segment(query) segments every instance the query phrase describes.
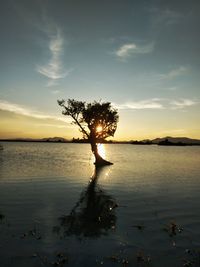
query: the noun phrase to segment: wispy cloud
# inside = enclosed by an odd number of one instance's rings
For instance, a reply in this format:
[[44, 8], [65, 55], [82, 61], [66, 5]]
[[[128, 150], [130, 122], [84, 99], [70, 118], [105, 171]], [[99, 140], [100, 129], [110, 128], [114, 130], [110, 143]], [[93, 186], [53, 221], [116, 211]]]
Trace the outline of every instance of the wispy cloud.
[[14, 103], [9, 102], [4, 100], [0, 100], [0, 110], [2, 110], [12, 112], [16, 114], [22, 115], [30, 117], [37, 119], [47, 120], [62, 121], [66, 123], [67, 122], [72, 122], [66, 117], [58, 116], [46, 114], [41, 112], [38, 112], [37, 110], [27, 107]]
[[177, 77], [185, 74], [188, 73], [189, 69], [188, 67], [180, 66], [180, 67], [170, 70], [168, 73], [164, 74], [159, 74], [159, 79], [163, 80], [164, 79], [169, 79], [169, 80], [173, 79]]
[[166, 88], [166, 90], [173, 91], [177, 91], [179, 88], [177, 86], [174, 86]]
[[170, 102], [172, 110], [173, 109], [184, 109], [182, 108], [193, 106], [199, 103], [199, 102], [189, 99], [181, 99], [179, 100], [174, 100]]
[[152, 41], [152, 43], [145, 45], [141, 46], [137, 45], [134, 43], [129, 43], [125, 44], [120, 47], [115, 51], [115, 55], [122, 60], [125, 60], [131, 56], [139, 54], [143, 54], [150, 53], [153, 51], [154, 47], [154, 43]]
[[59, 94], [61, 92], [58, 90], [52, 90], [51, 93], [54, 94]]
[[152, 23], [154, 28], [157, 27], [161, 27], [164, 25], [168, 26], [169, 25], [173, 25], [178, 23], [184, 17], [182, 14], [175, 11], [171, 9], [167, 8], [155, 8], [155, 7], [150, 9], [150, 13], [152, 16]]
[[116, 54], [118, 57], [122, 57], [123, 58], [129, 56], [132, 51], [133, 54], [133, 51], [136, 51], [136, 45], [133, 43], [129, 44], [125, 44], [120, 47], [116, 52]]
[[173, 100], [161, 98], [151, 98], [153, 99], [148, 99], [136, 101], [132, 101], [121, 104], [115, 104], [117, 103], [112, 104], [118, 109], [121, 110], [141, 110], [150, 109], [154, 110], [171, 109], [171, 110], [176, 109], [184, 109], [184, 108], [193, 106], [199, 104], [199, 102], [191, 99], [183, 99]]
[[55, 128], [55, 127], [60, 129], [65, 128], [66, 128], [66, 125], [56, 124], [52, 124], [46, 123], [44, 124], [37, 124], [37, 126], [42, 127], [50, 127]]
[[131, 109], [135, 110], [146, 109], [163, 109], [164, 107], [162, 103], [161, 104], [161, 99], [157, 98], [152, 98], [154, 99], [149, 99], [145, 100], [135, 101], [127, 102], [123, 104], [114, 104], [115, 107], [119, 109]]
[[54, 34], [47, 32], [48, 37], [49, 39], [49, 43], [48, 47], [50, 54], [50, 59], [48, 63], [46, 65], [42, 66], [40, 65], [36, 66], [36, 70], [41, 74], [49, 79], [47, 85], [48, 86], [52, 86], [56, 84], [57, 84], [58, 80], [65, 78], [69, 73], [73, 71], [73, 69], [65, 70], [63, 68], [61, 57], [63, 54], [63, 48], [64, 40], [62, 36], [61, 32], [57, 27], [56, 30]]

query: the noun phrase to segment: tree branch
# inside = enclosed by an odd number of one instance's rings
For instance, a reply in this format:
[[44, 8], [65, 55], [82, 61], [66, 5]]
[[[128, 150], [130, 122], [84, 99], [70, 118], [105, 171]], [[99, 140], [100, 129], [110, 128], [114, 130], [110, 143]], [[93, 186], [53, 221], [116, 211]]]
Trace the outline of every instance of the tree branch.
[[89, 135], [86, 131], [81, 125], [77, 119], [78, 118], [75, 118], [72, 114], [71, 116], [74, 120], [78, 126], [79, 126], [82, 131], [88, 138], [88, 140], [90, 136]]

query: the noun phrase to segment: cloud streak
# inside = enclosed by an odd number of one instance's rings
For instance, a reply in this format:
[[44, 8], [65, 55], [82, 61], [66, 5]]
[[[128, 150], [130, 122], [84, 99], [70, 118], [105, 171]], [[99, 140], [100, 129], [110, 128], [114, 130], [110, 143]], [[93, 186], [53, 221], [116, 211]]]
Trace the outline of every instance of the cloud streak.
[[122, 110], [148, 110], [146, 109], [157, 110], [168, 109], [173, 110], [178, 109], [182, 109], [193, 106], [199, 104], [199, 102], [189, 99], [184, 99], [174, 100], [159, 98], [153, 98], [151, 99], [141, 100], [137, 101], [133, 101], [127, 102], [123, 104], [113, 104], [117, 109]]
[[189, 69], [187, 67], [181, 66], [180, 67], [170, 70], [168, 73], [164, 74], [160, 74], [159, 77], [160, 80], [164, 80], [166, 79], [170, 80], [175, 78], [179, 76], [181, 76], [187, 73], [188, 73]]
[[129, 43], [125, 44], [120, 47], [114, 52], [116, 56], [122, 60], [125, 60], [130, 57], [134, 55], [143, 54], [151, 53], [153, 51], [154, 47], [154, 43], [152, 41], [152, 43], [142, 46], [137, 45], [134, 43]]
[[50, 57], [51, 57], [49, 61], [46, 65], [42, 66], [40, 65], [36, 66], [36, 71], [49, 79], [47, 86], [52, 86], [56, 84], [57, 84], [58, 80], [62, 79], [69, 75], [69, 73], [73, 71], [73, 69], [65, 70], [63, 70], [63, 67], [61, 57], [63, 53], [63, 48], [64, 40], [61, 34], [61, 31], [57, 28], [55, 33], [51, 34], [47, 33], [49, 40], [50, 38], [48, 48], [50, 53]]
[[176, 24], [181, 21], [180, 20], [184, 18], [184, 16], [183, 15], [179, 13], [174, 11], [174, 10], [167, 8], [151, 8], [150, 11], [150, 13], [152, 17], [152, 23], [154, 28], [160, 27], [164, 25], [169, 26], [167, 25], [172, 25]]
[[66, 123], [66, 122], [70, 123], [71, 122], [68, 118], [60, 117], [62, 116], [58, 117], [53, 115], [49, 115], [41, 112], [39, 112], [33, 109], [20, 105], [19, 105], [15, 103], [7, 102], [9, 101], [0, 100], [0, 110], [12, 112], [16, 114], [17, 114], [34, 118], [36, 119], [47, 120], [61, 121]]
[[190, 99], [182, 99], [178, 100], [174, 100], [170, 102], [172, 103], [170, 103], [172, 107], [172, 109], [182, 109], [186, 107], [194, 106], [194, 105], [198, 104], [198, 102]]
[[161, 100], [157, 98], [153, 98], [153, 99], [142, 100], [138, 101], [127, 102], [123, 104], [115, 104], [116, 108], [119, 109], [126, 110], [124, 109], [133, 110], [150, 109], [163, 109], [164, 107], [162, 103], [160, 102]]

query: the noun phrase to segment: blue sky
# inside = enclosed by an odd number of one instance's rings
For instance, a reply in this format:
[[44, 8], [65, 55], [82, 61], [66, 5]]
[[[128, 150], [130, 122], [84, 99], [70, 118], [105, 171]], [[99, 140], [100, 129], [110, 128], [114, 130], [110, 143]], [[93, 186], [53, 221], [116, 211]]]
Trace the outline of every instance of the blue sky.
[[199, 50], [200, 2], [196, 0], [176, 0], [170, 1], [142, 0], [78, 1], [59, 0], [59, 1], [5, 0], [1, 2], [0, 17], [0, 32], [1, 36], [0, 49], [0, 118], [3, 126], [0, 134], [1, 138], [20, 137], [42, 137], [59, 135], [68, 138], [79, 136], [79, 132], [70, 123], [70, 119], [62, 116], [61, 111], [56, 101], [60, 99], [74, 98], [78, 100], [91, 101], [95, 100], [110, 101], [118, 109], [120, 117], [119, 127], [116, 133], [116, 139], [138, 139], [169, 135], [176, 136], [185, 136], [200, 138], [199, 114], [200, 100], [199, 86], [200, 82], [200, 55]]

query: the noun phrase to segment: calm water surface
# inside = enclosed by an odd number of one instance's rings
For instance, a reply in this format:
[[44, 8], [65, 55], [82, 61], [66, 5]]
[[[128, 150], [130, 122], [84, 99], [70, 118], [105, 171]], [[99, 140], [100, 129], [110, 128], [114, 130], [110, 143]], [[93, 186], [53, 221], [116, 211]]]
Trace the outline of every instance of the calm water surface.
[[11, 143], [3, 142], [4, 149], [0, 151], [0, 214], [5, 216], [0, 216], [0, 266], [4, 267], [43, 266], [86, 266], [167, 266], [200, 266], [200, 212], [199, 208], [200, 198], [200, 147], [172, 147], [121, 145], [104, 145], [100, 151], [115, 164], [95, 171], [89, 144]]

